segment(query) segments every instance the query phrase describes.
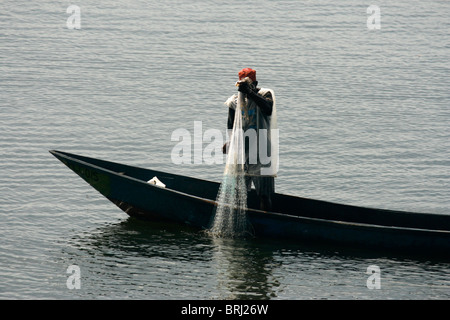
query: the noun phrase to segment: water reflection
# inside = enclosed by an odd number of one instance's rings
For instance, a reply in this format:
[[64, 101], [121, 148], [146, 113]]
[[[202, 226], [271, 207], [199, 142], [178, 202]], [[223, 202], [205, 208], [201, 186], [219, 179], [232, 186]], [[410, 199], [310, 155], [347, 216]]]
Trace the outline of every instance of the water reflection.
[[[97, 297], [147, 299], [331, 299], [346, 299], [425, 298], [430, 294], [436, 297], [449, 297], [447, 275], [450, 269], [447, 263], [387, 257], [376, 254], [346, 251], [338, 248], [302, 246], [301, 244], [251, 239], [230, 239], [216, 238], [188, 228], [169, 224], [144, 222], [130, 219], [101, 227], [92, 232], [70, 238], [70, 245], [64, 249], [66, 260], [74, 261], [82, 267], [84, 291], [80, 295]], [[366, 269], [371, 264], [379, 265], [382, 271], [382, 290], [372, 292], [366, 288]]]
[[273, 275], [273, 271], [276, 266], [273, 256], [273, 252], [269, 250], [265, 250], [253, 245], [252, 241], [237, 239], [211, 238], [211, 243], [213, 247], [213, 265], [217, 271], [217, 282], [219, 298], [224, 299], [267, 299], [275, 297], [279, 283]]
[[153, 223], [137, 220], [130, 218], [117, 224], [113, 224], [102, 227], [96, 230], [96, 232], [80, 239], [88, 252], [96, 255], [117, 256], [118, 258], [129, 257], [137, 257], [146, 258], [159, 257], [167, 259], [186, 261], [206, 261], [210, 259], [211, 254], [210, 249], [202, 235], [194, 232], [190, 228], [157, 222]]
[[[205, 289], [203, 298], [210, 299], [268, 299], [276, 297], [277, 288], [279, 283], [272, 273], [276, 265], [273, 258], [273, 250], [258, 247], [254, 242], [243, 239], [221, 239], [212, 237], [204, 233], [192, 230], [188, 228], [162, 223], [153, 223], [138, 221], [131, 218], [122, 222], [101, 227], [92, 233], [75, 237], [70, 241], [83, 253], [79, 256], [90, 255], [93, 264], [102, 264], [102, 267], [98, 267], [95, 276], [105, 278], [117, 273], [118, 268], [126, 266], [127, 272], [153, 274], [152, 278], [145, 281], [162, 281], [178, 286], [177, 293], [172, 288], [172, 295], [177, 296], [182, 288], [180, 278], [192, 279], [188, 286], [203, 285]], [[121, 278], [130, 278], [125, 273]], [[163, 282], [160, 287], [167, 286]]]

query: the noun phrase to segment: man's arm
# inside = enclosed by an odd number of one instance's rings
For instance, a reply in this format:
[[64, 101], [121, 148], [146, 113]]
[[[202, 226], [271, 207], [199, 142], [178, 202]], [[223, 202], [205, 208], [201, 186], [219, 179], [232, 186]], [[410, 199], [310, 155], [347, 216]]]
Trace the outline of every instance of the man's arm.
[[240, 84], [238, 90], [243, 93], [247, 95], [248, 98], [254, 101], [264, 114], [268, 115], [269, 117], [272, 113], [273, 103], [272, 95], [269, 91], [265, 96], [263, 96], [258, 93], [258, 89], [250, 87], [250, 85], [246, 82], [242, 82], [244, 83]]
[[235, 116], [235, 110], [231, 108], [228, 108], [228, 117], [227, 128], [230, 129], [228, 130], [233, 129], [234, 120]]
[[273, 103], [272, 96], [270, 92], [269, 92], [264, 96], [263, 96], [256, 92], [252, 90], [250, 90], [250, 91], [247, 95], [247, 97], [251, 99], [258, 105], [263, 113], [269, 116], [272, 115]]
[[[233, 129], [235, 114], [235, 110], [229, 106], [228, 111], [229, 109], [228, 114], [227, 126], [228, 130], [232, 130]], [[222, 150], [225, 155], [228, 151], [228, 148], [229, 142], [225, 142], [222, 149]]]

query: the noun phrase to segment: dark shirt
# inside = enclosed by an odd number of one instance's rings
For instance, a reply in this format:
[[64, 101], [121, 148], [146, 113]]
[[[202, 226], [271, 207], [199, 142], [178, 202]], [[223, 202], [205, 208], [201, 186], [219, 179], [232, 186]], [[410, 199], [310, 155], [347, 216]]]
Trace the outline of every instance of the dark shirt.
[[[247, 98], [253, 100], [260, 109], [262, 113], [268, 116], [272, 115], [273, 100], [270, 91], [263, 96], [255, 92], [247, 95]], [[256, 129], [256, 110], [249, 109], [248, 112], [249, 119], [248, 120], [249, 126], [245, 129], [252, 128]], [[227, 128], [232, 130], [234, 121], [235, 113], [235, 109], [229, 108]], [[243, 115], [244, 117], [244, 111], [242, 111]], [[261, 89], [257, 89], [258, 92]]]

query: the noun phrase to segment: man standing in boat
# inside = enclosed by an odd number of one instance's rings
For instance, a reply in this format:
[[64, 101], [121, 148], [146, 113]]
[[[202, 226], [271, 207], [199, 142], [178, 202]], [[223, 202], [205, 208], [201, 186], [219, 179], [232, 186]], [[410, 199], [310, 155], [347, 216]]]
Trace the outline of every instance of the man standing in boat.
[[[258, 82], [256, 79], [256, 71], [250, 68], [245, 68], [238, 72], [239, 80], [236, 84], [239, 91], [245, 95], [245, 103], [242, 109], [242, 127], [245, 139], [245, 166], [247, 191], [251, 190], [252, 181], [260, 201], [260, 209], [268, 211], [272, 209], [272, 196], [275, 191], [275, 184], [274, 179], [278, 170], [278, 133], [276, 113], [275, 96], [273, 90], [265, 88], [257, 88]], [[233, 129], [234, 120], [237, 103], [238, 95], [234, 93], [225, 103], [228, 107], [228, 121], [227, 126], [228, 130]], [[227, 154], [227, 144], [225, 144], [223, 150]]]

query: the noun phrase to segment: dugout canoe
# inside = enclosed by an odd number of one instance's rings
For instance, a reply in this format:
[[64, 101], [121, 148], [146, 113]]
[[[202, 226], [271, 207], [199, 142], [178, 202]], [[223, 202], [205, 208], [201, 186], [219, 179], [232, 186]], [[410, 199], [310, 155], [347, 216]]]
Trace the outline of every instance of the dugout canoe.
[[[253, 231], [253, 236], [259, 238], [291, 239], [305, 244], [314, 243], [349, 246], [353, 248], [391, 250], [398, 250], [415, 254], [436, 255], [449, 258], [450, 254], [450, 215], [406, 212], [363, 207], [329, 202], [276, 193], [273, 197], [273, 208], [270, 212], [258, 210], [256, 194], [253, 189], [249, 194], [247, 217]], [[215, 202], [220, 183], [191, 177], [137, 167], [60, 151], [53, 150], [49, 152], [72, 170], [99, 192], [130, 216], [140, 219], [166, 221], [190, 226], [200, 231], [210, 228], [214, 215]], [[147, 182], [156, 176], [166, 187], [160, 187]]]

